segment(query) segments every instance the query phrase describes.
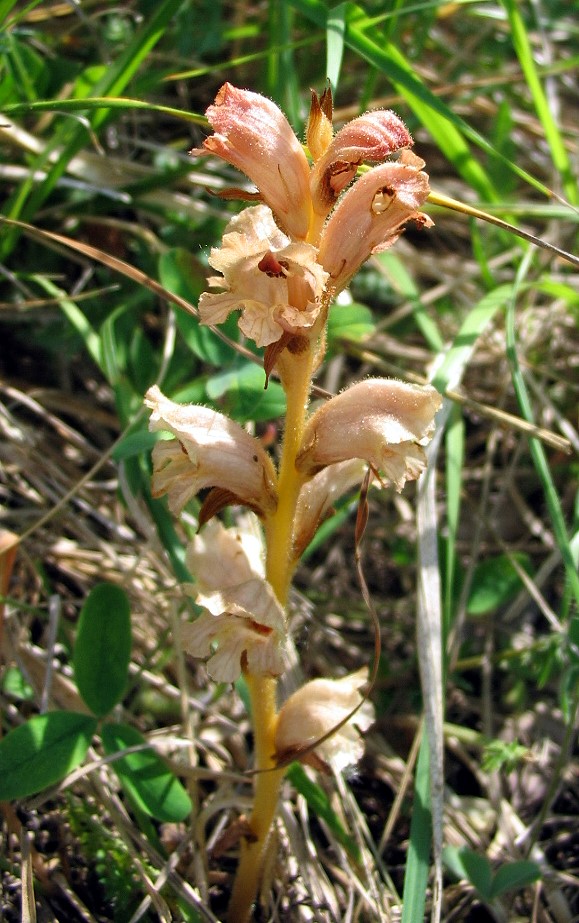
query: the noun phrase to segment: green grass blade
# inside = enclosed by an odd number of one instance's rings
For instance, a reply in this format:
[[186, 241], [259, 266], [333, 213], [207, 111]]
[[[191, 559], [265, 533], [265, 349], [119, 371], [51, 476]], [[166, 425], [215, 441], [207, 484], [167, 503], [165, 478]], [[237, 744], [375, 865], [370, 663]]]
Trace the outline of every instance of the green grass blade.
[[3, 112], [7, 115], [20, 115], [36, 111], [67, 112], [106, 110], [143, 110], [173, 117], [180, 120], [204, 126], [208, 125], [205, 116], [142, 100], [123, 97], [104, 97], [74, 98], [59, 100], [55, 99], [37, 100], [27, 103], [20, 102], [3, 106]]
[[328, 12], [326, 35], [326, 74], [335, 95], [338, 88], [344, 50], [344, 40], [346, 24], [346, 17], [347, 3], [341, 3]]
[[[108, 95], [115, 97], [121, 94], [140, 67], [147, 56], [162, 37], [172, 17], [179, 9], [182, 4], [182, 0], [163, 0], [155, 9], [153, 14], [146, 17], [141, 28], [136, 34], [123, 53], [112, 65], [94, 87], [93, 91], [95, 96]], [[107, 116], [106, 112], [100, 111], [92, 121], [92, 128], [96, 131], [104, 122]]]
[[498, 287], [483, 297], [469, 313], [463, 322], [449, 350], [435, 373], [432, 383], [439, 391], [443, 392], [456, 386], [473, 351], [476, 341], [486, 326], [498, 309], [506, 304], [512, 295], [512, 285], [507, 283]]
[[0, 25], [2, 25], [4, 19], [8, 16], [11, 11], [17, 4], [18, 0], [0, 0]]
[[[69, 122], [59, 126], [45, 150], [33, 165], [31, 176], [8, 202], [5, 213], [8, 217], [29, 220], [51, 193], [59, 179], [65, 172], [70, 161], [86, 142], [88, 129], [85, 124], [76, 121], [72, 127]], [[122, 55], [107, 69], [105, 74], [92, 89], [95, 96], [118, 96], [125, 88], [157, 41], [161, 38], [171, 17], [181, 5], [181, 0], [164, 0], [136, 34]], [[16, 229], [8, 232], [2, 243], [0, 254], [4, 259], [13, 248], [20, 232]], [[90, 130], [95, 131], [103, 126], [110, 113], [109, 109], [98, 108], [90, 122]], [[47, 170], [45, 178], [35, 186], [33, 178], [35, 170]], [[51, 163], [51, 154], [59, 149], [59, 157]]]
[[564, 191], [568, 201], [576, 205], [579, 200], [579, 191], [576, 178], [573, 174], [567, 151], [551, 108], [546, 96], [537, 71], [530, 42], [520, 10], [513, 0], [500, 0], [507, 11], [513, 44], [522, 69], [547, 141], [549, 145], [554, 165], [560, 174]]
[[428, 131], [446, 158], [454, 164], [456, 170], [477, 192], [483, 201], [497, 201], [497, 193], [492, 182], [483, 167], [473, 156], [465, 137], [464, 125], [460, 125], [460, 121], [416, 76], [415, 71], [398, 48], [390, 42], [382, 49], [360, 29], [350, 25], [348, 33], [350, 46], [388, 76], [395, 88], [405, 99], [417, 117]]
[[[542, 485], [548, 510], [559, 549], [561, 553], [569, 585], [578, 605], [579, 603], [579, 577], [573, 555], [561, 503], [551, 473], [545, 451], [540, 441], [535, 438], [529, 438], [529, 450], [536, 470]], [[523, 418], [529, 422], [534, 423], [533, 410], [518, 358], [516, 346], [516, 301], [518, 293], [533, 256], [532, 250], [524, 257], [515, 282], [512, 295], [507, 304], [506, 332], [507, 357], [510, 364], [514, 389]]]
[[431, 823], [429, 771], [429, 753], [428, 736], [424, 733], [417, 764], [408, 856], [404, 881], [402, 923], [424, 923], [425, 900], [429, 871], [430, 848], [432, 828]]
[[444, 634], [446, 639], [450, 625], [453, 605], [453, 591], [456, 562], [456, 544], [459, 526], [461, 503], [462, 475], [465, 458], [465, 425], [461, 410], [458, 406], [454, 406], [451, 411], [446, 432], [446, 503], [447, 535], [445, 552], [446, 556], [443, 595]]
[[[371, 28], [373, 20], [369, 19], [361, 8], [352, 3], [348, 6], [349, 14], [345, 38], [345, 43], [357, 54], [384, 73], [403, 96], [444, 153], [454, 164], [457, 170], [485, 200], [494, 201], [496, 196], [494, 186], [482, 165], [475, 161], [464, 139], [468, 139], [488, 154], [496, 158], [526, 182], [547, 196], [551, 195], [551, 190], [533, 176], [503, 155], [482, 135], [456, 114], [419, 79], [399, 48], [390, 43], [382, 47], [364, 32], [365, 27]], [[319, 0], [291, 0], [292, 4], [306, 17], [322, 28], [326, 28], [328, 11], [325, 4]]]
[[396, 254], [395, 250], [388, 250], [375, 257], [393, 289], [403, 298], [412, 303], [413, 316], [418, 328], [428, 344], [433, 351], [442, 352], [444, 346], [444, 342], [435, 321], [427, 310], [420, 297], [419, 290], [404, 261]]
[[105, 371], [103, 360], [102, 347], [100, 338], [85, 315], [71, 298], [48, 278], [39, 276], [36, 280], [38, 285], [42, 288], [51, 296], [58, 299], [60, 308], [71, 325], [81, 337], [88, 353], [99, 369], [104, 373]]

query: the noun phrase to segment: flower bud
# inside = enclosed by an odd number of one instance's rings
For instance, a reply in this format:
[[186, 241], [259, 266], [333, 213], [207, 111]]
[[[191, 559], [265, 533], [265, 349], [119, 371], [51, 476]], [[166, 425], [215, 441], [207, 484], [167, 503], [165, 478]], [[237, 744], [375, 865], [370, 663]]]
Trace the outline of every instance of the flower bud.
[[326, 215], [330, 212], [340, 193], [354, 178], [358, 168], [362, 163], [371, 162], [379, 163], [384, 161], [395, 152], [412, 144], [412, 139], [404, 123], [390, 110], [377, 110], [365, 114], [346, 124], [336, 135], [322, 157], [318, 159], [312, 171], [310, 183], [314, 210], [317, 214]]
[[297, 561], [313, 537], [319, 525], [330, 512], [333, 505], [349, 490], [362, 482], [366, 466], [364, 461], [356, 458], [327, 466], [304, 484], [300, 490], [296, 512], [293, 546], [293, 558]]
[[311, 104], [306, 133], [307, 145], [314, 162], [318, 161], [330, 146], [333, 137], [332, 116], [333, 107], [331, 90], [328, 86], [320, 98], [313, 90], [311, 94]]

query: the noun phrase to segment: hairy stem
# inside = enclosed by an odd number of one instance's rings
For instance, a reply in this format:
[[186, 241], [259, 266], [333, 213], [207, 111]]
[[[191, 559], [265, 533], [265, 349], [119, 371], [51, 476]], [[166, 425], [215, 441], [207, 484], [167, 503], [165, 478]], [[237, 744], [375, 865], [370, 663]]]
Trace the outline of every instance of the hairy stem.
[[[250, 918], [251, 908], [259, 889], [265, 852], [275, 813], [284, 770], [275, 770], [275, 733], [277, 718], [276, 695], [277, 680], [245, 673], [251, 700], [255, 745], [256, 774], [253, 812], [249, 820], [252, 837], [242, 840], [240, 861], [235, 880], [228, 915], [229, 923], [244, 923]], [[286, 605], [294, 564], [292, 549], [295, 516], [298, 496], [304, 480], [294, 465], [301, 444], [310, 391], [313, 362], [312, 352], [309, 344], [307, 349], [296, 355], [285, 350], [278, 362], [278, 369], [287, 397], [286, 423], [278, 479], [278, 506], [268, 525], [266, 533], [267, 548], [266, 575], [280, 603]]]

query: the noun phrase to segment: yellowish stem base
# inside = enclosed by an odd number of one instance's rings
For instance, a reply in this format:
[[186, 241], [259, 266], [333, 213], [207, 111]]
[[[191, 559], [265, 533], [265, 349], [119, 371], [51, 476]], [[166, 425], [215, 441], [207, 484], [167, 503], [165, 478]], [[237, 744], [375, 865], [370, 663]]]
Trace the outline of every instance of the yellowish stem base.
[[[265, 852], [276, 811], [284, 770], [275, 770], [275, 733], [277, 718], [275, 679], [247, 674], [246, 678], [251, 698], [253, 723], [255, 736], [256, 766], [254, 805], [249, 824], [253, 836], [242, 841], [240, 861], [233, 888], [228, 914], [228, 923], [245, 923], [250, 919], [252, 906], [260, 887]], [[303, 479], [294, 464], [301, 445], [311, 383], [313, 356], [311, 347], [296, 355], [285, 350], [278, 362], [278, 369], [287, 397], [286, 425], [278, 478], [278, 508], [266, 526], [267, 554], [266, 575], [281, 605], [285, 607], [294, 565], [292, 550], [294, 524], [297, 501]]]

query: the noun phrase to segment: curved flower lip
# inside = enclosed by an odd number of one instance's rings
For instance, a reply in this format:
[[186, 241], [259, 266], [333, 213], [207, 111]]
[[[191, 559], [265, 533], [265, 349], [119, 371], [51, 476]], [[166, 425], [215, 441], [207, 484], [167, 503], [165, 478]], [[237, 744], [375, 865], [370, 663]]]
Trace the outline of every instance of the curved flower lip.
[[378, 163], [384, 161], [397, 151], [411, 146], [413, 141], [404, 123], [390, 110], [375, 110], [350, 121], [338, 132], [325, 152], [316, 162], [311, 175], [310, 185], [314, 210], [324, 216], [330, 212], [340, 193], [353, 179], [360, 164], [367, 162]]
[[418, 210], [430, 193], [428, 176], [422, 169], [424, 162], [408, 150], [403, 150], [398, 162], [385, 164], [375, 167], [357, 179], [356, 183], [347, 191], [328, 220], [320, 241], [319, 260], [330, 275], [336, 293], [343, 289], [360, 266], [371, 254], [387, 249], [398, 239], [408, 221], [414, 221], [420, 225], [428, 227], [433, 224], [430, 218]]
[[241, 426], [220, 413], [198, 405], [180, 405], [168, 400], [155, 385], [146, 393], [145, 402], [152, 411], [149, 427], [151, 431], [163, 430], [172, 433], [175, 439], [157, 443], [153, 450], [153, 464], [152, 493], [156, 497], [168, 494], [170, 511], [178, 514], [188, 501], [204, 487], [222, 488], [232, 494], [237, 502], [248, 506], [263, 516], [274, 511], [277, 503], [276, 476], [272, 461], [257, 440], [246, 432]]
[[286, 118], [276, 104], [259, 94], [224, 83], [218, 92], [214, 104], [207, 109], [206, 115], [215, 133], [204, 141], [203, 148], [192, 150], [192, 154], [215, 154], [243, 172], [257, 187], [283, 229], [296, 239], [305, 239], [309, 228], [311, 212], [309, 181], [310, 168], [302, 147]]
[[211, 654], [213, 644], [217, 644], [217, 649], [207, 662], [207, 671], [218, 682], [236, 682], [245, 666], [253, 674], [269, 676], [278, 676], [284, 671], [286, 664], [284, 640], [285, 635], [281, 632], [263, 628], [257, 623], [248, 618], [232, 615], [228, 613], [216, 616], [204, 611], [194, 623], [183, 626], [182, 636], [185, 649], [195, 657], [206, 657]]
[[425, 456], [421, 446], [428, 443], [434, 428], [434, 416], [441, 403], [441, 397], [435, 389], [429, 386], [420, 386], [389, 379], [370, 379], [355, 384], [329, 401], [312, 414], [306, 426], [301, 448], [295, 464], [302, 473], [314, 474], [328, 465], [354, 458], [364, 459], [377, 472], [383, 472], [400, 492], [406, 481], [418, 477], [425, 465]]
[[[339, 771], [358, 762], [363, 754], [364, 744], [359, 732], [365, 732], [374, 721], [373, 705], [362, 701], [361, 689], [367, 682], [369, 671], [365, 668], [337, 680], [319, 679], [308, 682], [289, 698], [280, 710], [275, 736], [276, 755], [279, 764], [284, 764], [292, 758], [301, 759], [321, 769], [327, 769], [328, 764]], [[343, 721], [356, 707], [360, 706], [352, 717], [312, 751], [308, 749]]]
[[198, 304], [202, 323], [221, 324], [233, 310], [241, 310], [239, 329], [261, 347], [277, 342], [284, 333], [306, 334], [315, 324], [321, 310], [322, 299], [328, 275], [317, 260], [317, 250], [311, 245], [301, 242], [293, 242], [276, 226], [271, 210], [266, 206], [261, 205], [248, 208], [232, 219], [225, 230], [222, 247], [211, 250], [210, 262], [213, 268], [222, 273], [223, 277], [212, 277], [209, 283], [228, 289], [221, 294], [203, 293]]

